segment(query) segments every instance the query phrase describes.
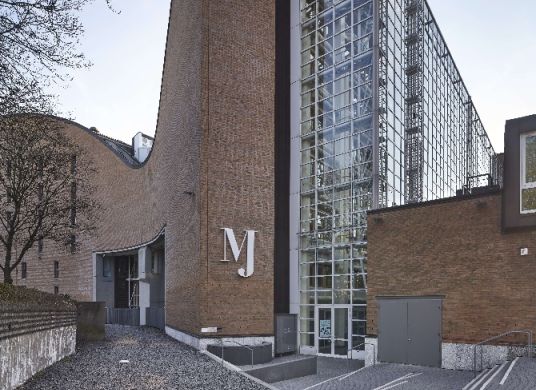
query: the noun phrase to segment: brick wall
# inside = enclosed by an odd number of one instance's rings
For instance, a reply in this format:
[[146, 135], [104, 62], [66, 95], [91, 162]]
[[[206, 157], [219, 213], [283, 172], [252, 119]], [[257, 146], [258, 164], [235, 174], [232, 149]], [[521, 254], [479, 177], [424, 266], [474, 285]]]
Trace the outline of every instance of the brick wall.
[[[165, 227], [166, 275], [166, 325], [188, 333], [199, 334], [201, 326], [219, 326], [225, 335], [265, 335], [273, 333], [274, 125], [275, 1], [203, 0], [172, 0], [156, 136], [152, 153], [143, 168], [133, 169], [125, 164], [88, 130], [74, 123], [66, 123], [66, 132], [88, 151], [99, 171], [96, 181], [98, 196], [103, 207], [98, 230], [94, 237], [81, 237], [81, 251], [74, 255], [66, 254], [47, 242], [42, 256], [38, 259], [36, 251], [27, 258], [28, 278], [22, 281], [19, 274], [16, 282], [51, 292], [58, 286], [60, 292], [79, 300], [92, 300], [92, 252], [132, 247], [150, 241]], [[249, 280], [239, 277], [236, 270], [245, 264], [245, 252], [238, 263], [221, 263], [223, 252], [222, 227], [234, 228], [238, 240], [242, 240], [244, 229], [256, 230], [255, 272]], [[60, 277], [54, 278], [53, 263], [60, 261]]]
[[[203, 326], [221, 326], [224, 333], [238, 335], [246, 333], [264, 335], [273, 333], [273, 321], [274, 157], [275, 21], [275, 1], [258, 1], [226, 0], [216, 2], [208, 1], [207, 13], [206, 86], [203, 92], [204, 106], [203, 142], [201, 164], [202, 179], [201, 186], [201, 254], [202, 260], [201, 279], [203, 284], [201, 301]], [[242, 278], [236, 273], [241, 264], [220, 262], [223, 255], [223, 227], [233, 228], [240, 243], [245, 229], [256, 230], [255, 255], [255, 272], [249, 279]], [[240, 259], [245, 262], [245, 252]]]
[[[536, 231], [519, 231], [505, 234], [501, 233], [501, 193], [469, 198], [438, 201], [413, 207], [409, 206], [373, 212], [368, 215], [368, 317], [367, 332], [372, 335], [377, 335], [377, 307], [376, 296], [398, 296], [443, 295], [443, 340], [447, 342], [468, 343], [478, 342], [509, 330], [526, 328], [536, 331], [536, 290], [533, 285], [536, 272]], [[520, 247], [528, 247], [529, 256], [520, 256]]]

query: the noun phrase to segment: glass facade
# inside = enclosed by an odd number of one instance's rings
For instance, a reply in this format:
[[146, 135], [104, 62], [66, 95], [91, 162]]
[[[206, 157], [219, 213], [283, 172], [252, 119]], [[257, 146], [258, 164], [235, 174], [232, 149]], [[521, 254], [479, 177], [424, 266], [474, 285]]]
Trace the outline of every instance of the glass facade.
[[306, 1], [302, 2], [301, 46], [302, 50], [301, 115], [300, 282], [301, 306], [300, 315], [301, 345], [314, 346], [314, 305], [352, 305], [351, 324], [352, 345], [356, 346], [364, 341], [365, 330], [366, 278], [366, 212], [372, 205], [373, 179], [373, 35], [374, 25], [372, 1], [355, 0], [335, 1]]
[[[319, 307], [346, 307], [351, 311], [350, 320], [351, 348], [362, 349], [366, 332], [367, 246], [367, 210], [451, 196], [481, 174], [494, 174], [495, 154], [428, 6], [424, 0], [300, 0], [301, 73], [300, 84], [300, 243], [299, 257], [300, 295], [300, 345], [320, 348], [315, 328]], [[335, 347], [331, 353], [341, 354]]]

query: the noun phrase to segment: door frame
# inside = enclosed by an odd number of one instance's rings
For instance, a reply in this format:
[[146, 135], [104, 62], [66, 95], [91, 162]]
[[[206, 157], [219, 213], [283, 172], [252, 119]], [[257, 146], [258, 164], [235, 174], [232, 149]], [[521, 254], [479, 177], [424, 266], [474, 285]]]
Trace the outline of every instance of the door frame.
[[[350, 357], [348, 352], [352, 350], [352, 305], [348, 304], [322, 304], [320, 305], [315, 305], [314, 322], [314, 344], [317, 354], [317, 355], [335, 358], [346, 358]], [[335, 328], [334, 326], [335, 322], [335, 318], [334, 313], [336, 308], [347, 309], [347, 315], [348, 349], [346, 355], [338, 355], [334, 353], [335, 343]], [[319, 352], [319, 309], [331, 309], [331, 319], [332, 323], [331, 330], [331, 354], [324, 354]]]

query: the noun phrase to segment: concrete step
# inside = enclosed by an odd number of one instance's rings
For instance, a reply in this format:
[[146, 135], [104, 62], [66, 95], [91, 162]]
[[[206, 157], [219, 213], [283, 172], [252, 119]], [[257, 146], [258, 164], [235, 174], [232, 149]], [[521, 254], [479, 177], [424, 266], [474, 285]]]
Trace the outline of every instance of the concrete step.
[[274, 360], [269, 363], [253, 366], [246, 366], [240, 367], [247, 373], [267, 383], [271, 383], [278, 382], [290, 379], [299, 378], [305, 376], [317, 374], [317, 357], [309, 355], [293, 355], [274, 359]]

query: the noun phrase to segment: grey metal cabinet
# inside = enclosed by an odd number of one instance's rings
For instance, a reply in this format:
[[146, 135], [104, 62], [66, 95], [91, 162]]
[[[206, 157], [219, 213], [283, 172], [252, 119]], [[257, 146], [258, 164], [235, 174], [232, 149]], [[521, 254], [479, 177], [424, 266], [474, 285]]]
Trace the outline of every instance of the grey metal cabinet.
[[297, 350], [297, 315], [293, 314], [276, 314], [276, 320], [275, 329], [276, 333], [275, 348], [275, 354], [278, 355], [288, 353], [295, 353]]

